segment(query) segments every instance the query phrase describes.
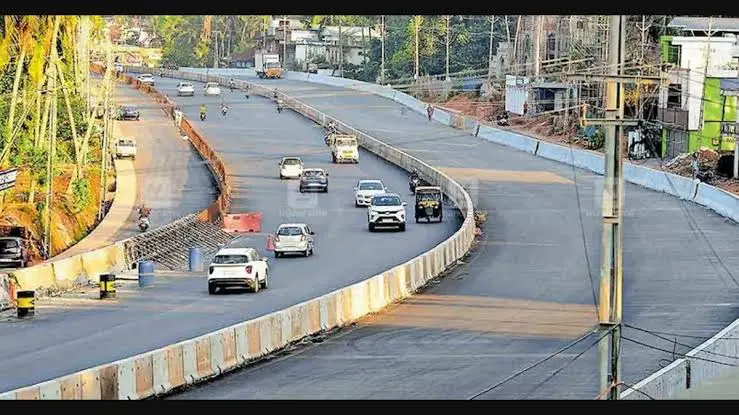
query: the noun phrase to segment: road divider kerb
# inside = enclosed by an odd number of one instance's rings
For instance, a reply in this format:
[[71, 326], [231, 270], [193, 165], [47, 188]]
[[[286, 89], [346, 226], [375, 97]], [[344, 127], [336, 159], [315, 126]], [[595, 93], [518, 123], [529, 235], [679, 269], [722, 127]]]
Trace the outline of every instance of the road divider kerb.
[[[289, 108], [323, 125], [334, 119], [343, 132], [356, 134], [362, 147], [406, 170], [417, 169], [422, 177], [430, 182], [440, 185], [447, 196], [460, 210], [464, 217], [462, 227], [445, 241], [430, 250], [398, 266], [365, 280], [293, 306], [189, 340], [170, 345], [163, 348], [85, 370], [63, 377], [1, 394], [0, 399], [71, 399], [123, 399], [138, 400], [170, 392], [177, 388], [209, 379], [282, 349], [305, 338], [347, 325], [413, 294], [417, 290], [452, 266], [469, 251], [475, 236], [472, 200], [463, 187], [448, 176], [409, 154], [393, 148], [297, 100], [282, 94]], [[171, 71], [166, 71], [167, 76], [203, 82], [218, 82], [227, 87], [226, 78]], [[266, 97], [271, 96], [272, 90], [251, 84], [252, 91]], [[224, 164], [214, 164], [214, 169], [223, 181], [227, 178]], [[247, 83], [239, 80], [236, 85], [243, 88]], [[127, 68], [131, 72], [136, 72], [135, 68]]]

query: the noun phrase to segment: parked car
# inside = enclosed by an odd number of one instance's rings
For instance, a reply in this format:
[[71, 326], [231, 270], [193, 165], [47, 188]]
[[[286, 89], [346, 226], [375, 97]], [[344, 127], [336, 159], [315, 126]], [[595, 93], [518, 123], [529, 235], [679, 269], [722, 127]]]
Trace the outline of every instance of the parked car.
[[204, 89], [204, 95], [207, 96], [219, 96], [221, 93], [220, 87], [218, 83], [213, 82], [209, 82], [205, 84]]
[[233, 287], [248, 288], [257, 293], [260, 288], [267, 289], [269, 284], [269, 267], [267, 263], [267, 258], [262, 256], [253, 248], [245, 247], [247, 248], [222, 248], [216, 254], [208, 268], [208, 290], [209, 294], [213, 294], [222, 289]]
[[117, 118], [120, 120], [134, 120], [138, 121], [140, 118], [140, 113], [137, 107], [132, 105], [125, 105], [119, 108], [119, 113]]
[[27, 246], [27, 242], [23, 239], [19, 237], [0, 237], [0, 266], [22, 268], [26, 266], [29, 260], [30, 256]]
[[287, 223], [279, 225], [274, 238], [274, 254], [276, 258], [282, 256], [287, 253], [299, 253], [306, 257], [314, 254], [314, 237], [315, 233], [304, 223]]

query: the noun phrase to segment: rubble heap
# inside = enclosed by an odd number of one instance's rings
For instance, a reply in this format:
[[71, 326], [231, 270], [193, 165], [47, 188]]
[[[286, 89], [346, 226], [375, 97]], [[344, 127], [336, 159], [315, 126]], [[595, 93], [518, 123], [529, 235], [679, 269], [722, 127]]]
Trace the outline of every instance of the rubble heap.
[[[693, 172], [691, 164], [693, 159], [692, 157], [693, 153], [683, 153], [668, 161], [664, 165], [665, 170], [675, 174], [692, 178]], [[711, 171], [715, 171], [718, 165], [719, 155], [716, 151], [709, 149], [701, 149], [697, 152], [699, 165], [701, 169], [710, 169]]]

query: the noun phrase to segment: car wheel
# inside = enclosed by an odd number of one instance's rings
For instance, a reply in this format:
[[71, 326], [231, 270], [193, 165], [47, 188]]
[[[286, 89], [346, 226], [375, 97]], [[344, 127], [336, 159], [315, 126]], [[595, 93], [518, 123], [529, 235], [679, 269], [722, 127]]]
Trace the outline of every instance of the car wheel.
[[300, 186], [299, 191], [300, 193], [304, 193], [305, 191], [305, 189], [301, 187]]
[[277, 258], [281, 257], [281, 253], [276, 251], [274, 251], [274, 257]]
[[404, 223], [399, 226], [399, 230], [402, 232], [405, 232], [406, 228], [406, 224]]
[[375, 227], [374, 224], [370, 223], [368, 225], [368, 229], [370, 232], [374, 232], [375, 231]]
[[217, 286], [214, 284], [208, 284], [208, 291], [210, 295], [216, 294], [217, 290]]
[[279, 180], [283, 180], [284, 178], [284, 176], [280, 174], [279, 178], [281, 179]]
[[355, 199], [355, 207], [360, 207], [360, 205]]
[[257, 273], [255, 277], [255, 282], [253, 288], [253, 293], [258, 293], [260, 287], [259, 276]]
[[328, 187], [325, 187], [323, 191], [323, 193], [327, 193], [328, 191]]
[[415, 218], [415, 222], [418, 223], [420, 223], [420, 218], [416, 216]]
[[266, 272], [264, 280], [262, 284], [262, 289], [268, 289], [269, 287], [269, 274], [267, 273]]

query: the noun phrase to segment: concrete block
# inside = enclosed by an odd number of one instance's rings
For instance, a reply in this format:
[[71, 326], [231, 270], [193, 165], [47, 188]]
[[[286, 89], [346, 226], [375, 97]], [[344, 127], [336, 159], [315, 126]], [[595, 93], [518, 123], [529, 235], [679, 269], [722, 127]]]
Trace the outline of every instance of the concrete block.
[[[79, 373], [80, 391], [80, 399], [85, 400], [101, 400], [102, 395], [101, 390], [101, 386], [100, 367], [90, 369]], [[62, 391], [64, 395], [64, 388]]]
[[196, 344], [195, 339], [181, 343], [182, 347], [183, 375], [186, 384], [192, 384], [201, 378], [198, 373]]
[[117, 362], [117, 384], [118, 388], [117, 395], [117, 400], [134, 400], [138, 399], [136, 380], [135, 358], [129, 358]]
[[154, 395], [153, 370], [153, 362], [151, 353], [146, 353], [135, 358], [134, 361], [135, 374], [136, 392], [136, 398], [134, 399], [140, 400]]
[[569, 165], [573, 165], [573, 150], [570, 148], [542, 141], [539, 141], [539, 143], [536, 154], [541, 157]]
[[536, 151], [537, 140], [526, 136], [494, 128], [489, 126], [481, 125], [477, 133], [477, 137], [491, 142], [509, 147], [532, 154]]
[[210, 336], [206, 335], [196, 339], [195, 341], [196, 361], [196, 380], [199, 380], [207, 378], [215, 374], [212, 365], [212, 352], [210, 340]]
[[620, 400], [640, 400], [665, 399], [679, 390], [685, 390], [686, 386], [686, 374], [687, 362], [683, 359], [679, 359], [640, 382], [633, 386], [633, 389], [626, 390], [620, 394]]
[[233, 327], [235, 335], [236, 353], [238, 364], [243, 364], [249, 360], [249, 350], [248, 327], [248, 323], [242, 323]]
[[44, 400], [62, 400], [61, 387], [61, 379], [55, 379], [48, 381], [39, 384], [39, 399]]
[[736, 222], [739, 222], [739, 198], [736, 196], [721, 189], [701, 182], [697, 187], [695, 202], [711, 209], [722, 216], [730, 218]]
[[159, 349], [153, 352], [152, 353], [153, 383], [154, 392], [156, 395], [164, 393], [172, 389], [169, 373], [167, 348], [163, 349]]

